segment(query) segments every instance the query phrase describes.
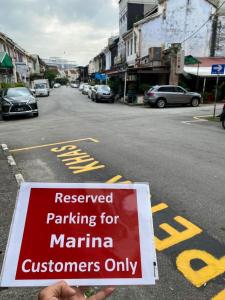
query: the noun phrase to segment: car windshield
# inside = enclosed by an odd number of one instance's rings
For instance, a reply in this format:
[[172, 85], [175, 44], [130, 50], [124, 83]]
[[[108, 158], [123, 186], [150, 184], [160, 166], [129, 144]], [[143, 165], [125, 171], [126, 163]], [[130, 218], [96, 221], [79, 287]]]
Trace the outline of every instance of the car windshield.
[[47, 88], [47, 84], [41, 83], [43, 84], [37, 84], [35, 85], [35, 89], [46, 89]]
[[99, 89], [100, 91], [109, 93], [110, 92], [110, 88], [107, 86], [100, 86]]
[[30, 96], [31, 94], [29, 90], [25, 88], [10, 88], [6, 91], [5, 95], [9, 97], [15, 97], [26, 96]]

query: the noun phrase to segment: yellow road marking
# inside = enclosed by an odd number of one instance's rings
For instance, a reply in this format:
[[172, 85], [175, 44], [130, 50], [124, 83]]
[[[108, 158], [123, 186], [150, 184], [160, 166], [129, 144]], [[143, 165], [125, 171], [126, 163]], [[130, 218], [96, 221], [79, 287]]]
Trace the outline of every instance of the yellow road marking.
[[211, 299], [213, 300], [224, 300], [225, 298], [225, 289], [218, 294]]
[[152, 212], [153, 214], [157, 212], [161, 211], [168, 208], [168, 205], [164, 203], [161, 203], [152, 207]]
[[133, 182], [129, 180], [121, 181], [119, 180], [123, 178], [121, 175], [116, 175], [118, 176], [115, 176], [112, 178], [106, 181], [106, 183], [118, 183], [129, 184]]
[[[178, 269], [184, 276], [188, 280], [196, 287], [201, 287], [206, 283], [220, 275], [222, 275], [225, 271], [225, 256], [219, 259], [218, 259], [209, 253], [205, 251], [196, 249], [187, 250], [182, 252], [177, 258], [176, 263]], [[196, 259], [204, 262], [205, 266], [198, 270], [194, 270], [191, 265], [191, 261]], [[221, 299], [223, 298], [218, 298]]]
[[26, 147], [27, 148], [13, 149], [9, 151], [12, 152], [17, 152], [31, 150], [41, 148], [52, 146], [65, 144], [70, 143], [72, 143], [84, 141], [91, 141], [95, 143], [98, 143], [99, 141], [95, 139], [91, 138], [83, 138], [85, 139], [80, 139], [69, 141], [60, 142], [48, 144], [45, 144], [36, 146]]
[[159, 227], [169, 234], [170, 235], [166, 238], [162, 240], [156, 237], [155, 236], [155, 241], [156, 247], [158, 251], [162, 251], [173, 246], [191, 238], [201, 233], [202, 233], [202, 229], [201, 229], [181, 216], [177, 216], [173, 219], [184, 227], [185, 227], [185, 230], [181, 231], [179, 231], [174, 228], [169, 224], [165, 223], [159, 225]]

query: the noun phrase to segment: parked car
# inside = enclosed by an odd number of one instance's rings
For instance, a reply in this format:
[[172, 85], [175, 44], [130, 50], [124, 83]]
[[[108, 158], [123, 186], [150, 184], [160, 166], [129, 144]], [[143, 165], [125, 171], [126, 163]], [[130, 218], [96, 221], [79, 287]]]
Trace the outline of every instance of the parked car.
[[49, 96], [50, 94], [50, 90], [49, 83], [48, 79], [36, 79], [38, 80], [33, 80], [31, 86], [32, 86], [32, 90], [35, 90], [35, 95], [38, 96]]
[[88, 90], [89, 92], [90, 85], [86, 84], [83, 86], [82, 94], [84, 95], [88, 95]]
[[225, 104], [224, 104], [222, 112], [220, 116], [220, 121], [222, 122], [222, 126], [225, 130]]
[[88, 98], [91, 99], [92, 99], [92, 95], [94, 88], [94, 86], [89, 86], [88, 94]]
[[88, 85], [88, 83], [81, 83], [79, 87], [79, 91], [81, 91], [82, 92], [85, 85]]
[[144, 98], [144, 102], [145, 104], [149, 104], [151, 106], [156, 106], [159, 108], [163, 108], [168, 105], [177, 105], [188, 104], [194, 107], [198, 107], [201, 102], [201, 98], [202, 100], [201, 94], [193, 92], [189, 92], [183, 88], [179, 86], [168, 85], [164, 85], [162, 86], [155, 86], [149, 89], [149, 91], [145, 94]]
[[38, 107], [36, 98], [33, 96], [30, 90], [24, 87], [19, 87], [17, 88], [10, 88], [3, 90], [3, 91], [0, 97], [0, 104], [2, 113], [2, 117], [3, 119], [7, 119], [11, 116], [24, 115], [29, 115], [38, 116]]
[[109, 86], [105, 85], [97, 85], [99, 86], [95, 86], [92, 93], [92, 97], [93, 101], [98, 102], [103, 101], [107, 101], [113, 103], [114, 101], [114, 97], [112, 92]]
[[50, 93], [49, 89], [45, 83], [36, 83], [34, 87], [36, 97], [37, 96], [49, 96], [50, 94]]
[[59, 83], [55, 83], [53, 87], [56, 88], [62, 87], [61, 86], [61, 84]]
[[78, 88], [79, 86], [79, 84], [77, 83], [71, 83], [70, 87], [71, 86], [73, 88]]

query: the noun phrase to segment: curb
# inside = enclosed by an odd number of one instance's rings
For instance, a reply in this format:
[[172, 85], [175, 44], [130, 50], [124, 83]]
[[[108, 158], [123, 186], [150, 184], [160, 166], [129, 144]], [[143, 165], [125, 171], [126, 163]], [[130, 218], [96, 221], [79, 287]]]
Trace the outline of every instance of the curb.
[[3, 153], [7, 160], [10, 167], [11, 168], [15, 178], [18, 185], [19, 188], [21, 184], [23, 181], [24, 183], [24, 179], [18, 168], [16, 163], [13, 157], [10, 153], [7, 145], [5, 144], [1, 144], [1, 147], [3, 151]]

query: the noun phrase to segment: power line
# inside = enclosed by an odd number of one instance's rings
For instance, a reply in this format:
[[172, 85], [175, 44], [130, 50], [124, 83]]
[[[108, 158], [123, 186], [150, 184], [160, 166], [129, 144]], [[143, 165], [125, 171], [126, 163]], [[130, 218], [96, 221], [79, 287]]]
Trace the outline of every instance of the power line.
[[217, 8], [215, 13], [210, 16], [207, 20], [207, 21], [204, 22], [197, 30], [184, 40], [180, 43], [183, 43], [190, 39], [198, 33], [216, 14], [217, 16], [217, 14], [219, 10], [225, 3], [225, 1], [223, 1], [223, 3]]

